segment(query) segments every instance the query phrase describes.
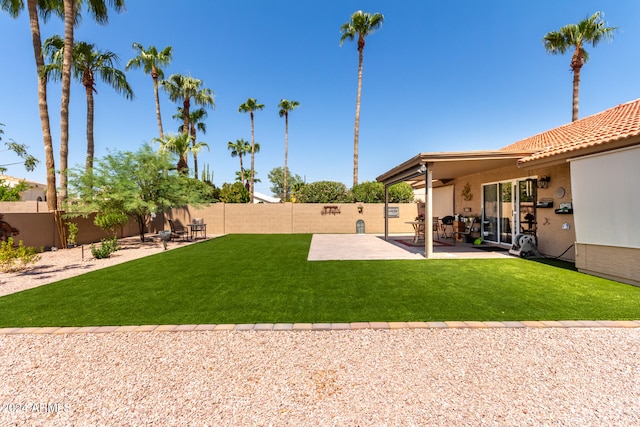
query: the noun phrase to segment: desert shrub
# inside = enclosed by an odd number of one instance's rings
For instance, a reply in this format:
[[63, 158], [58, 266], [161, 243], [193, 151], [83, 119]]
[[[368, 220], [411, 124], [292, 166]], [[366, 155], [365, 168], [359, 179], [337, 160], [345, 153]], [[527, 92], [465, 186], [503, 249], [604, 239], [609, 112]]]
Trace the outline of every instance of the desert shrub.
[[91, 243], [91, 251], [94, 258], [99, 259], [108, 258], [114, 252], [120, 249], [120, 247], [117, 242], [117, 238], [115, 237], [111, 239], [102, 239], [99, 247]]
[[303, 185], [295, 194], [295, 201], [298, 203], [344, 203], [350, 201], [348, 191], [345, 185], [341, 182], [329, 181], [320, 181]]
[[5, 241], [1, 242], [0, 251], [0, 271], [5, 272], [12, 272], [24, 270], [31, 264], [39, 260], [40, 256], [36, 252], [35, 248], [23, 246], [23, 241], [19, 241], [18, 247], [14, 247], [14, 241], [12, 237], [10, 237]]

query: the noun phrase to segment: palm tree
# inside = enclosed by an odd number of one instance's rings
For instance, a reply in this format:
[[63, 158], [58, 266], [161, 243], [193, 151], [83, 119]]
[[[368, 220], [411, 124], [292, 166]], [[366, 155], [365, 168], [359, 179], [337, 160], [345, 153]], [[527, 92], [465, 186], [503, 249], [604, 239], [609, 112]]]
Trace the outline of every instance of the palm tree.
[[[57, 210], [57, 198], [54, 154], [48, 109], [46, 80], [42, 71], [44, 67], [44, 57], [42, 51], [42, 45], [38, 13], [38, 4], [37, 0], [27, 0], [27, 8], [29, 17], [32, 40], [32, 45], [35, 59], [38, 82], [38, 102], [45, 155], [45, 159], [47, 179], [47, 187], [46, 194], [48, 211], [53, 211]], [[16, 18], [25, 6], [23, 0], [0, 0], [0, 8], [8, 12], [11, 17]], [[51, 11], [41, 9], [40, 10], [46, 18]]]
[[196, 154], [203, 148], [209, 148], [207, 144], [203, 142], [199, 142], [195, 144], [191, 144], [191, 136], [187, 133], [180, 133], [178, 134], [166, 134], [161, 138], [155, 138], [153, 141], [160, 144], [160, 150], [164, 152], [175, 153], [178, 157], [178, 161], [176, 167], [179, 173], [188, 175], [188, 168], [187, 157], [189, 153]]
[[167, 66], [172, 60], [172, 46], [165, 47], [162, 51], [158, 51], [155, 46], [150, 46], [145, 50], [141, 43], [134, 42], [132, 46], [137, 53], [137, 56], [129, 60], [125, 66], [125, 70], [142, 68], [144, 73], [151, 75], [153, 82], [156, 107], [156, 113], [158, 124], [160, 138], [163, 138], [163, 130], [160, 107], [158, 88], [158, 79], [164, 79], [164, 73], [162, 67]]
[[[249, 142], [242, 139], [238, 139], [235, 143], [231, 141], [228, 142], [228, 149], [231, 150], [231, 157], [238, 157], [240, 162], [240, 177], [243, 185], [246, 185], [247, 181], [245, 178], [243, 163], [243, 156], [251, 152], [251, 146]], [[254, 147], [254, 152], [256, 153], [260, 151], [260, 144], [255, 142]]]
[[[87, 141], [86, 172], [89, 173], [93, 167], [94, 149], [94, 92], [97, 93], [95, 79], [98, 75], [101, 80], [129, 99], [135, 98], [133, 92], [127, 81], [124, 73], [116, 68], [119, 62], [118, 56], [113, 52], [96, 50], [95, 45], [84, 42], [75, 42], [74, 47], [72, 73], [76, 80], [80, 81], [85, 88], [87, 104], [87, 122], [86, 129]], [[51, 62], [44, 69], [46, 75], [53, 80], [59, 81], [61, 77], [62, 61], [64, 54], [64, 41], [59, 35], [54, 35], [45, 41], [43, 48]]]
[[[203, 120], [208, 116], [208, 112], [202, 107], [189, 113], [189, 131], [193, 145], [195, 146], [197, 138], [197, 131], [201, 131], [205, 135], [207, 130], [206, 124]], [[174, 119], [183, 120], [183, 110], [182, 106], [177, 108], [178, 113], [173, 116]], [[195, 179], [198, 179], [198, 169], [197, 154], [194, 154], [194, 169]], [[179, 126], [178, 131], [184, 134], [184, 123]]]
[[60, 167], [61, 171], [60, 176], [60, 199], [64, 202], [67, 195], [68, 145], [69, 135], [69, 107], [70, 92], [71, 72], [73, 61], [74, 27], [77, 23], [78, 11], [84, 1], [88, 10], [94, 19], [99, 24], [108, 24], [108, 18], [107, 3], [111, 6], [118, 12], [124, 11], [124, 0], [67, 0], [63, 0], [64, 24], [64, 49], [62, 61], [62, 73], [61, 78], [62, 86], [62, 90], [60, 114]]
[[203, 82], [201, 80], [188, 76], [186, 77], [179, 74], [173, 74], [168, 79], [161, 82], [162, 87], [167, 93], [172, 102], [177, 102], [182, 101], [183, 105], [182, 109], [183, 115], [183, 131], [189, 136], [189, 120], [191, 100], [193, 99], [194, 103], [199, 106], [215, 108], [214, 97], [214, 92], [210, 89], [201, 87]]
[[354, 186], [358, 184], [358, 154], [359, 132], [360, 108], [362, 85], [363, 55], [365, 44], [365, 37], [381, 27], [385, 17], [379, 13], [370, 14], [359, 10], [352, 14], [350, 21], [342, 25], [340, 29], [342, 35], [340, 41], [341, 46], [346, 39], [352, 41], [358, 36], [358, 50], [359, 54], [358, 73], [358, 80], [356, 104], [356, 110], [354, 130], [354, 161], [353, 184]]
[[254, 112], [258, 110], [262, 110], [264, 108], [264, 104], [259, 104], [256, 99], [248, 98], [248, 100], [244, 103], [239, 106], [239, 112], [244, 113], [250, 113], [251, 127], [251, 164], [250, 187], [250, 202], [253, 203], [254, 201], [254, 175], [255, 167], [254, 169], [255, 149], [254, 124]]
[[288, 122], [289, 112], [292, 111], [300, 105], [298, 101], [291, 101], [284, 99], [282, 99], [278, 106], [280, 108], [279, 113], [280, 117], [285, 117], [285, 148], [284, 157], [283, 180], [283, 199], [286, 203], [287, 199], [287, 173], [288, 169], [287, 165], [288, 155]]
[[544, 36], [543, 41], [546, 51], [551, 54], [563, 54], [573, 47], [574, 49], [570, 64], [573, 74], [573, 90], [572, 113], [572, 121], [578, 120], [579, 100], [579, 89], [581, 68], [588, 61], [589, 57], [587, 52], [584, 48], [584, 44], [591, 44], [594, 48], [601, 40], [613, 40], [613, 34], [617, 27], [606, 27], [603, 13], [598, 11], [591, 16], [584, 19], [577, 24], [570, 24], [563, 27], [557, 31], [551, 31]]

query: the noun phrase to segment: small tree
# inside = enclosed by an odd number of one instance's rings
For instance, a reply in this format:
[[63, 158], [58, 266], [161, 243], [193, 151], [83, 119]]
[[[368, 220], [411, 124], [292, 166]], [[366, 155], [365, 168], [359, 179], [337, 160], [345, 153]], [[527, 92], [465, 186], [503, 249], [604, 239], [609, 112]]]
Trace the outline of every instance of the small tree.
[[157, 153], [148, 145], [144, 145], [136, 152], [118, 152], [112, 153], [99, 160], [91, 175], [81, 171], [73, 170], [70, 181], [74, 198], [78, 199], [84, 212], [119, 212], [134, 217], [138, 224], [141, 241], [144, 241], [145, 227], [153, 215], [171, 207], [184, 207], [190, 204], [197, 205], [206, 201], [206, 197], [194, 186], [190, 185], [191, 178], [174, 172], [166, 173], [172, 162], [171, 155], [163, 152]]
[[5, 180], [0, 178], [0, 201], [21, 201], [21, 192], [25, 191], [31, 188], [25, 181], [20, 181], [16, 186], [12, 186], [5, 182]]
[[284, 194], [284, 187], [285, 175], [282, 167], [277, 167], [269, 171], [268, 178], [272, 185], [270, 189], [275, 196], [279, 197], [283, 201], [287, 201], [292, 192], [292, 188], [298, 188], [301, 183], [303, 183], [303, 178], [298, 175], [293, 175], [290, 170], [286, 167], [286, 174], [288, 182], [287, 193], [286, 198]]

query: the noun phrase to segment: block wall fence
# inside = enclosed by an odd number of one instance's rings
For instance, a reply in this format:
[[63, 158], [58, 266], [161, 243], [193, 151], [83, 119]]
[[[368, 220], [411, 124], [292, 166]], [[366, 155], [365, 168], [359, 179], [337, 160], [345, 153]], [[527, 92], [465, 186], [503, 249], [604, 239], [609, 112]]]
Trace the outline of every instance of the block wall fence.
[[[207, 234], [283, 234], [306, 233], [333, 233], [344, 234], [355, 233], [358, 220], [364, 221], [364, 231], [368, 234], [384, 234], [384, 204], [349, 203], [328, 205], [287, 203], [277, 204], [237, 204], [215, 203], [199, 207], [174, 208], [156, 216], [147, 227], [147, 231], [151, 236], [162, 230], [170, 230], [169, 219], [182, 226], [192, 222], [193, 218], [203, 218], [207, 228]], [[26, 246], [41, 247], [60, 247], [60, 241], [52, 212], [46, 212], [46, 204], [35, 202], [0, 202], [0, 211], [4, 216], [3, 220], [19, 230], [20, 234], [14, 237], [15, 241], [22, 240]], [[388, 205], [397, 211], [398, 217], [389, 217], [389, 233], [413, 233], [412, 225], [406, 222], [415, 220], [418, 213], [416, 203]], [[77, 224], [79, 229], [77, 240], [77, 244], [87, 244], [99, 241], [106, 236], [104, 231], [93, 224], [93, 215], [86, 218], [80, 217], [68, 220]], [[129, 223], [118, 232], [118, 237], [138, 236], [138, 224], [131, 218]]]

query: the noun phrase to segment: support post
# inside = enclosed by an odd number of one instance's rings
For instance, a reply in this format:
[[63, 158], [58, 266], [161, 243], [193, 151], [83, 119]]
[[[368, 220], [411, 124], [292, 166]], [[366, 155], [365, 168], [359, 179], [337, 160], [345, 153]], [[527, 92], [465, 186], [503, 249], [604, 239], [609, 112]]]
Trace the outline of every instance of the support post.
[[432, 223], [433, 213], [433, 206], [432, 208], [433, 198], [432, 191], [433, 163], [429, 163], [426, 165], [425, 182], [425, 258], [428, 259], [433, 257], [433, 227]]

